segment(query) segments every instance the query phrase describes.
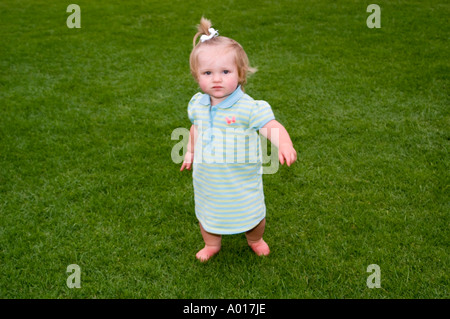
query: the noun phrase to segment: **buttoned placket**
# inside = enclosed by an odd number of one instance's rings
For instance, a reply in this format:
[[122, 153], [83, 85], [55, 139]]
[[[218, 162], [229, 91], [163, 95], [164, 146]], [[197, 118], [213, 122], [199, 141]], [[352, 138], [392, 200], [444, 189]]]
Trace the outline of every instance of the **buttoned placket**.
[[213, 139], [214, 123], [214, 119], [216, 115], [218, 109], [217, 105], [214, 106], [210, 105], [210, 121], [209, 125], [210, 131], [210, 143], [212, 143]]
[[240, 84], [235, 91], [224, 101], [216, 105], [212, 106], [211, 103], [211, 99], [209, 95], [205, 95], [203, 99], [207, 99], [208, 101], [203, 100], [204, 105], [209, 107], [209, 123], [208, 127], [206, 131], [208, 135], [207, 138], [208, 144], [207, 142], [207, 147], [210, 148], [212, 144], [213, 140], [213, 136], [214, 120], [216, 115], [219, 108], [228, 108], [232, 106], [236, 102], [245, 94], [242, 92]]

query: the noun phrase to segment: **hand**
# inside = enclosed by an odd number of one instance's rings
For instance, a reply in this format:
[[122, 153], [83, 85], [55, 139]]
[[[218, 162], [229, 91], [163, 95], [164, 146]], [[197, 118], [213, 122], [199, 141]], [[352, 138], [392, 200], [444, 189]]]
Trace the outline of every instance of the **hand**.
[[297, 153], [296, 151], [290, 143], [284, 143], [279, 146], [278, 153], [280, 162], [283, 166], [284, 162], [289, 166], [294, 163], [297, 159]]
[[194, 153], [189, 151], [186, 152], [183, 163], [180, 169], [180, 171], [183, 171], [185, 169], [189, 170], [191, 169], [194, 158]]

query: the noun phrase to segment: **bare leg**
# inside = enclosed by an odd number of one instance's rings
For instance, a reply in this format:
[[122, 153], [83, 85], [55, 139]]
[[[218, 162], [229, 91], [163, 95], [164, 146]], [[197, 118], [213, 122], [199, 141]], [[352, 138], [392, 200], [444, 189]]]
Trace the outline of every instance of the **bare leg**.
[[221, 248], [221, 235], [218, 235], [210, 233], [204, 230], [201, 224], [202, 223], [199, 223], [202, 236], [205, 243], [205, 247], [199, 251], [196, 255], [196, 258], [203, 262], [207, 261], [208, 260], [213, 256], [219, 252]]
[[258, 256], [267, 255], [271, 252], [270, 251], [269, 247], [262, 237], [264, 233], [266, 220], [265, 221], [265, 217], [256, 227], [246, 233], [247, 242], [252, 249]]

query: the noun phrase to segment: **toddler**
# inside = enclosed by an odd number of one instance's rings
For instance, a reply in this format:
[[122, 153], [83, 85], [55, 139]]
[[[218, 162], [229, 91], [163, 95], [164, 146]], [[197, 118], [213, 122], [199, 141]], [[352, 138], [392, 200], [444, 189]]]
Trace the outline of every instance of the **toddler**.
[[[253, 99], [243, 91], [248, 74], [257, 71], [250, 67], [247, 55], [239, 43], [227, 37], [219, 36], [217, 31], [212, 28], [209, 20], [202, 18], [193, 42], [194, 47], [190, 56], [191, 73], [203, 92], [194, 95], [188, 105], [188, 116], [192, 123], [187, 150], [180, 171], [193, 169], [193, 181], [195, 200], [195, 212], [200, 225], [200, 230], [206, 246], [195, 255], [202, 263], [218, 253], [221, 247], [221, 235], [230, 234], [245, 233], [248, 244], [258, 256], [268, 255], [270, 251], [268, 244], [263, 240], [266, 210], [262, 182], [262, 161], [260, 141], [258, 131], [276, 146], [280, 163], [290, 165], [297, 160], [297, 154], [287, 131], [275, 118], [270, 106], [267, 102]], [[196, 43], [200, 35], [200, 41]]]

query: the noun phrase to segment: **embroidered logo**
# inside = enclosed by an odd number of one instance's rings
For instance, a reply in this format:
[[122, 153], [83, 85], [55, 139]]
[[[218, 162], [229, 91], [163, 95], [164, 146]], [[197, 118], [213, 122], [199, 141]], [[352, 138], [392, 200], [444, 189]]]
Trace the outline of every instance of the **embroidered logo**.
[[227, 124], [235, 123], [236, 121], [235, 116], [231, 116], [233, 117], [230, 119], [227, 117], [225, 117]]

